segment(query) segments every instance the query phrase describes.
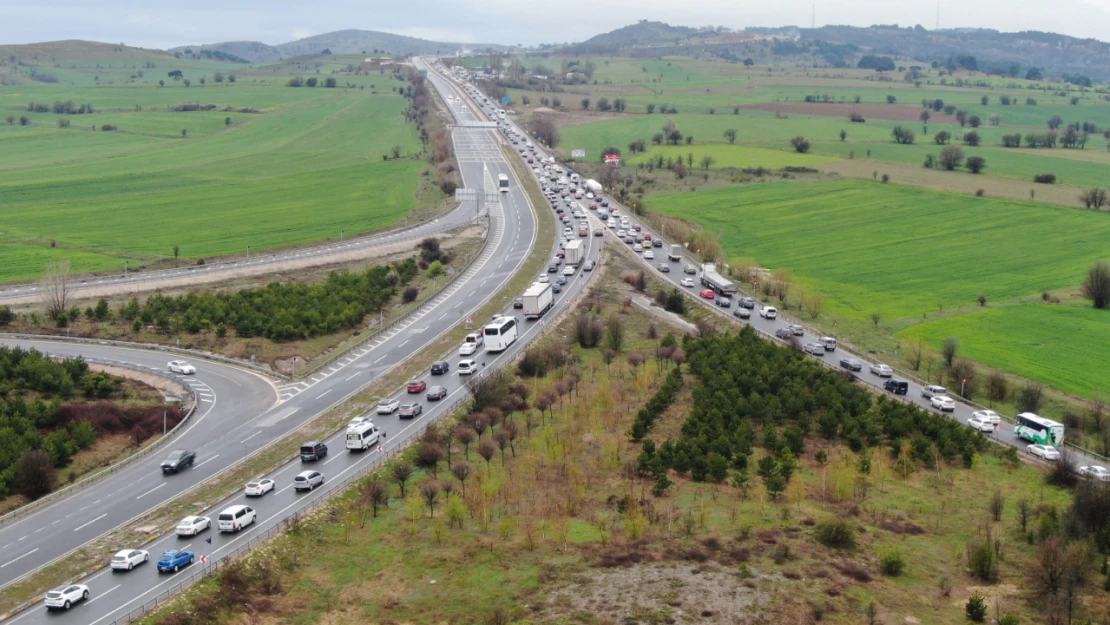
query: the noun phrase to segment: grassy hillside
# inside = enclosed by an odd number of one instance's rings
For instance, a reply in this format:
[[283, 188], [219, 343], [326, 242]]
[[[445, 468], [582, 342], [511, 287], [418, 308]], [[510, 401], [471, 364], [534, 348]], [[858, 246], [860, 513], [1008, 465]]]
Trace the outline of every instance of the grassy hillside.
[[1110, 221], [1103, 215], [1081, 211], [927, 191], [874, 183], [846, 181], [805, 185], [779, 183], [657, 197], [650, 202], [651, 209], [688, 219], [719, 234], [729, 256], [749, 256], [766, 267], [790, 269], [803, 281], [831, 297], [830, 313], [864, 320], [874, 311], [887, 320], [972, 304], [981, 292], [994, 302], [1077, 284], [1092, 261], [1110, 256]]
[[[0, 89], [0, 116], [26, 117], [27, 124], [0, 122], [0, 247], [11, 246], [4, 255], [14, 258], [32, 242], [81, 251], [72, 258], [75, 271], [122, 267], [124, 256], [139, 261], [173, 255], [174, 245], [187, 259], [232, 254], [303, 243], [374, 230], [398, 221], [417, 206], [425, 166], [416, 129], [402, 117], [409, 102], [394, 90], [406, 84], [383, 73], [347, 73], [351, 57], [331, 57], [254, 67], [216, 61], [179, 60], [164, 54], [129, 49], [115, 50], [66, 44], [56, 54], [95, 53], [95, 60], [54, 58], [43, 51], [21, 52], [67, 68], [74, 80], [49, 84], [30, 82]], [[93, 105], [93, 114], [61, 114], [27, 111], [27, 102], [67, 102]], [[30, 279], [42, 272], [34, 260], [3, 264], [0, 280]], [[339, 88], [292, 88], [284, 85], [290, 75], [336, 77]], [[209, 105], [213, 110], [178, 112], [175, 107], [194, 104]], [[168, 68], [181, 69], [184, 80], [171, 80]], [[129, 63], [140, 67], [151, 64], [140, 78]], [[432, 196], [422, 189], [420, 203]], [[395, 145], [402, 158], [391, 158]]]

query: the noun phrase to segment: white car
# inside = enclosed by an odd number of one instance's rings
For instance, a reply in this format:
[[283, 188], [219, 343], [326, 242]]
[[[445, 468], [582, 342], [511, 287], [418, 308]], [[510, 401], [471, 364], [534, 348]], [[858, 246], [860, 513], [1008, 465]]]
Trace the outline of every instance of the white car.
[[930, 399], [931, 406], [941, 411], [946, 411], [950, 412], [955, 410], [955, 401], [946, 395], [933, 395]]
[[635, 252], [639, 253], [643, 251], [643, 246], [639, 243], [635, 243], [633, 247], [634, 252]]
[[218, 516], [218, 527], [220, 532], [238, 532], [255, 522], [256, 518], [256, 514], [252, 507], [243, 505], [233, 505], [222, 511]]
[[457, 371], [460, 376], [465, 375], [471, 375], [476, 371], [477, 367], [476, 361], [472, 359], [463, 359], [458, 364]]
[[644, 249], [643, 252], [643, 258], [650, 260], [654, 259], [654, 254], [652, 250], [650, 249]]
[[620, 228], [617, 232], [617, 236], [621, 238], [624, 238], [627, 234], [625, 230], [621, 229]]
[[974, 416], [968, 420], [967, 425], [972, 428], [985, 433], [994, 433], [994, 424]]
[[1079, 475], [1087, 478], [1105, 482], [1110, 480], [1110, 471], [1104, 467], [1095, 465], [1086, 466], [1080, 467], [1078, 471]]
[[696, 283], [693, 278], [687, 277], [681, 278], [680, 284], [685, 287], [694, 287]]
[[74, 604], [78, 602], [87, 600], [90, 593], [88, 586], [81, 584], [74, 584], [61, 586], [47, 592], [44, 599], [44, 605], [48, 610], [59, 609], [67, 610]]
[[569, 265], [563, 268], [562, 275], [565, 276], [570, 276], [574, 275], [575, 271], [575, 267]]
[[763, 306], [760, 310], [759, 315], [766, 319], [777, 319], [777, 309], [771, 306]]
[[1046, 461], [1055, 461], [1059, 459], [1060, 455], [1059, 451], [1053, 446], [1037, 444], [1026, 446], [1026, 452], [1032, 455], [1040, 458]]
[[273, 479], [263, 478], [265, 479], [253, 480], [247, 483], [245, 489], [245, 495], [249, 497], [262, 496], [274, 490], [276, 484]]
[[[460, 347], [459, 354], [462, 356], [466, 356], [474, 354], [477, 350], [477, 344], [470, 342], [464, 342]], [[545, 282], [546, 276], [541, 276], [541, 282]]]
[[972, 417], [993, 425], [1001, 425], [1002, 420], [999, 414], [992, 410], [980, 410], [973, 413]]
[[[377, 406], [376, 413], [380, 415], [384, 414], [386, 415], [391, 414], [397, 410], [400, 404], [399, 400], [392, 398], [388, 398], [380, 401]], [[475, 345], [467, 342], [464, 346], [469, 345], [473, 346]]]
[[172, 373], [176, 373], [184, 375], [196, 375], [196, 368], [187, 362], [182, 360], [168, 362], [167, 369]]
[[889, 365], [878, 363], [871, 365], [870, 369], [871, 373], [877, 375], [881, 377], [893, 377], [893, 370]]
[[132, 549], [118, 551], [112, 558], [110, 565], [113, 570], [131, 570], [138, 565], [149, 561], [149, 552], [144, 550]]
[[205, 530], [210, 529], [211, 525], [211, 521], [208, 517], [198, 516], [186, 516], [175, 528], [175, 534], [182, 536], [195, 536]]
[[312, 490], [316, 487], [323, 484], [324, 480], [324, 475], [318, 471], [310, 470], [299, 473], [294, 479], [294, 490]]
[[[538, 277], [537, 282], [542, 283], [549, 283], [549, 279], [547, 275], [543, 274]], [[472, 349], [470, 351], [466, 351], [460, 350], [460, 355], [468, 355], [472, 354], [476, 350]], [[465, 350], [465, 344], [464, 347]]]

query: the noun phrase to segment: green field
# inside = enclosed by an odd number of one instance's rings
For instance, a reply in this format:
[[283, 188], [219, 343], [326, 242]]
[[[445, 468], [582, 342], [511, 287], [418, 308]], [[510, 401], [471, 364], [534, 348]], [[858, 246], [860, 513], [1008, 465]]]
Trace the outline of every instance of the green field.
[[667, 159], [683, 159], [692, 153], [694, 168], [701, 168], [701, 160], [707, 156], [713, 159], [712, 168], [749, 168], [762, 167], [776, 169], [791, 167], [811, 166], [836, 159], [831, 157], [736, 145], [693, 145], [689, 146], [662, 146], [654, 148], [631, 159], [632, 164], [643, 163], [660, 155]]
[[863, 320], [876, 311], [887, 321], [972, 304], [981, 292], [994, 302], [1077, 284], [1092, 261], [1110, 256], [1110, 222], [1105, 215], [1020, 202], [1011, 202], [865, 182], [847, 181], [813, 184], [775, 183], [655, 197], [648, 203], [652, 210], [685, 218], [721, 235], [721, 240], [730, 257], [753, 257], [765, 267], [790, 269], [804, 283], [829, 296], [828, 314]]
[[[396, 222], [418, 206], [417, 194], [425, 167], [416, 128], [403, 120], [408, 101], [393, 90], [405, 84], [384, 75], [339, 75], [338, 81], [376, 85], [369, 88], [291, 88], [283, 85], [294, 70], [324, 78], [355, 59], [339, 57], [322, 62], [279, 63], [265, 68], [207, 60], [177, 60], [165, 54], [129, 49], [114, 56], [96, 48], [93, 61], [56, 64], [57, 84], [29, 83], [0, 88], [0, 117], [28, 115], [30, 125], [0, 123], [0, 256], [9, 259], [0, 270], [0, 281], [31, 279], [42, 273], [43, 249], [23, 243], [55, 240], [59, 247], [48, 252], [52, 258], [72, 249], [74, 271], [89, 271], [122, 265], [122, 256], [142, 261], [173, 255], [175, 245], [183, 257], [200, 258], [300, 244], [378, 229]], [[97, 112], [77, 116], [26, 112], [27, 102], [52, 103], [58, 100], [92, 104]], [[165, 70], [176, 66], [193, 79], [191, 88], [167, 79]], [[214, 104], [215, 111], [174, 112], [171, 107], [188, 103]], [[127, 79], [144, 66], [143, 55], [154, 55], [156, 69], [146, 68], [143, 78]], [[237, 74], [237, 83], [214, 84], [213, 73]], [[403, 158], [384, 160], [397, 145]], [[74, 80], [65, 84], [61, 70], [68, 69]], [[59, 128], [58, 118], [70, 119], [70, 128]], [[35, 251], [25, 261], [17, 261], [25, 250]], [[114, 132], [101, 130], [106, 123], [118, 127]]]
[[1106, 330], [1110, 321], [1110, 312], [1095, 310], [1085, 302], [1069, 305], [1032, 304], [1003, 306], [947, 319], [925, 323], [908, 328], [905, 333], [911, 337], [920, 337], [938, 350], [946, 337], [959, 337], [961, 354], [984, 364], [1044, 383], [1056, 389], [1082, 396], [1094, 396], [1110, 388], [1110, 370], [1105, 365], [1110, 348], [1110, 334]]

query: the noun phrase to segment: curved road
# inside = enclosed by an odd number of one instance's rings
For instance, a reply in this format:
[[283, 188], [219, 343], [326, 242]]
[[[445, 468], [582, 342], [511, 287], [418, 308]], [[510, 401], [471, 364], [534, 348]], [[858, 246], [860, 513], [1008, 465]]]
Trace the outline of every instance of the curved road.
[[[23, 572], [32, 570], [114, 525], [111, 521], [133, 517], [248, 454], [357, 392], [360, 388], [422, 348], [483, 303], [509, 279], [531, 251], [537, 227], [528, 199], [501, 153], [493, 130], [457, 128], [453, 134], [463, 180], [470, 189], [491, 186], [499, 173], [507, 174], [513, 183], [508, 193], [500, 194], [501, 202], [490, 206], [493, 226], [490, 244], [473, 266], [446, 292], [370, 344], [303, 383], [282, 388], [284, 399], [263, 412], [244, 407], [205, 417], [190, 435], [198, 452], [195, 468], [166, 478], [158, 472], [159, 453], [128, 468], [126, 481], [114, 475], [59, 503], [0, 530], [0, 538], [18, 537], [16, 527], [42, 527], [34, 547], [17, 542], [0, 559], [0, 582], [8, 583]], [[332, 453], [316, 465], [328, 478], [324, 486], [304, 496], [291, 490], [291, 478], [302, 469], [300, 462], [291, 462], [269, 475], [279, 483], [275, 493], [250, 502], [260, 520], [239, 534], [219, 534], [214, 531], [195, 540], [166, 535], [145, 547], [154, 558], [167, 548], [187, 548], [208, 557], [209, 566], [256, 535], [279, 524], [312, 501], [331, 494], [341, 480], [378, 458], [378, 450], [359, 454], [345, 452], [342, 431], [326, 441]], [[173, 586], [175, 575], [159, 576], [152, 563], [126, 574], [113, 574], [108, 568], [81, 581], [91, 586], [92, 599], [66, 613], [49, 617], [41, 606], [26, 610], [7, 620], [12, 623], [64, 622], [97, 625], [112, 623]], [[419, 418], [405, 422], [394, 415], [374, 417], [387, 436], [379, 451], [388, 452], [446, 412], [448, 406], [466, 395], [465, 380], [456, 374], [452, 356], [452, 374], [427, 379], [429, 384], [444, 384], [449, 396], [440, 402], [428, 402], [422, 395], [413, 395], [425, 409]], [[482, 369], [499, 366], [512, 358], [543, 330], [544, 322], [528, 322], [516, 314], [520, 329], [520, 339], [505, 352], [494, 354], [481, 351], [474, 357]], [[553, 315], [583, 288], [585, 274], [577, 273], [557, 298]], [[71, 350], [95, 357], [137, 361], [138, 355], [107, 354], [100, 346], [67, 345]], [[228, 367], [198, 362], [198, 380], [207, 381]], [[440, 92], [462, 95], [453, 84], [430, 71], [429, 79]], [[481, 119], [475, 111], [462, 103], [452, 105], [453, 114], [461, 121]], [[246, 502], [241, 494], [199, 513], [214, 517], [227, 505]], [[590, 236], [588, 256], [597, 259], [599, 244]], [[60, 345], [39, 346], [53, 353], [62, 353]], [[507, 296], [505, 314], [515, 314]], [[397, 398], [407, 401], [403, 390]], [[91, 495], [96, 488], [100, 502]]]

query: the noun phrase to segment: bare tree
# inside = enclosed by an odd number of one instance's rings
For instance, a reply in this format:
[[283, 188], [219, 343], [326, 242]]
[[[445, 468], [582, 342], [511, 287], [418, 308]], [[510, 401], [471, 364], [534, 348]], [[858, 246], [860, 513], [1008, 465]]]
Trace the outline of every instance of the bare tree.
[[481, 441], [478, 446], [478, 453], [487, 463], [487, 475], [490, 475], [490, 463], [497, 450], [497, 447], [494, 442], [487, 438]]
[[1097, 309], [1104, 309], [1110, 306], [1110, 266], [1104, 261], [1099, 261], [1090, 268], [1082, 284], [1082, 290], [1085, 297], [1091, 300], [1093, 306]]
[[465, 483], [472, 471], [472, 468], [470, 464], [465, 462], [456, 462], [451, 468], [452, 473], [459, 481], [465, 498]]
[[33, 501], [49, 493], [53, 487], [55, 472], [52, 460], [46, 453], [40, 450], [25, 451], [16, 466], [15, 471], [20, 492]]
[[1038, 550], [1038, 556], [1034, 559], [1027, 577], [1029, 591], [1035, 596], [1048, 612], [1049, 623], [1053, 625], [1072, 624], [1079, 593], [1087, 583], [1090, 567], [1091, 553], [1088, 544], [1078, 541], [1066, 544], [1062, 537], [1053, 536], [1043, 541]]
[[469, 460], [469, 445], [474, 442], [474, 440], [478, 438], [477, 432], [473, 429], [465, 425], [460, 425], [455, 428], [454, 433], [455, 437], [464, 445], [464, 450], [466, 459]]
[[364, 501], [372, 507], [373, 518], [377, 517], [379, 507], [388, 503], [389, 497], [389, 491], [387, 483], [381, 480], [376, 479], [367, 482], [363, 490], [363, 495]]
[[942, 355], [948, 366], [951, 366], [959, 350], [959, 339], [955, 337], [949, 337], [944, 340], [942, 347]]
[[401, 493], [401, 498], [405, 498], [405, 486], [408, 479], [410, 479], [413, 473], [413, 466], [407, 462], [399, 462], [391, 468], [392, 475], [399, 484]]
[[429, 516], [434, 518], [434, 506], [440, 490], [439, 484], [434, 479], [425, 479], [421, 484], [421, 494], [429, 510]]
[[57, 319], [60, 314], [64, 313], [67, 309], [70, 287], [70, 262], [68, 258], [47, 265], [45, 277], [42, 284], [42, 295], [48, 315], [53, 319]]
[[731, 144], [733, 144], [737, 138], [738, 134], [737, 130], [733, 128], [728, 128], [724, 133], [724, 138]]

